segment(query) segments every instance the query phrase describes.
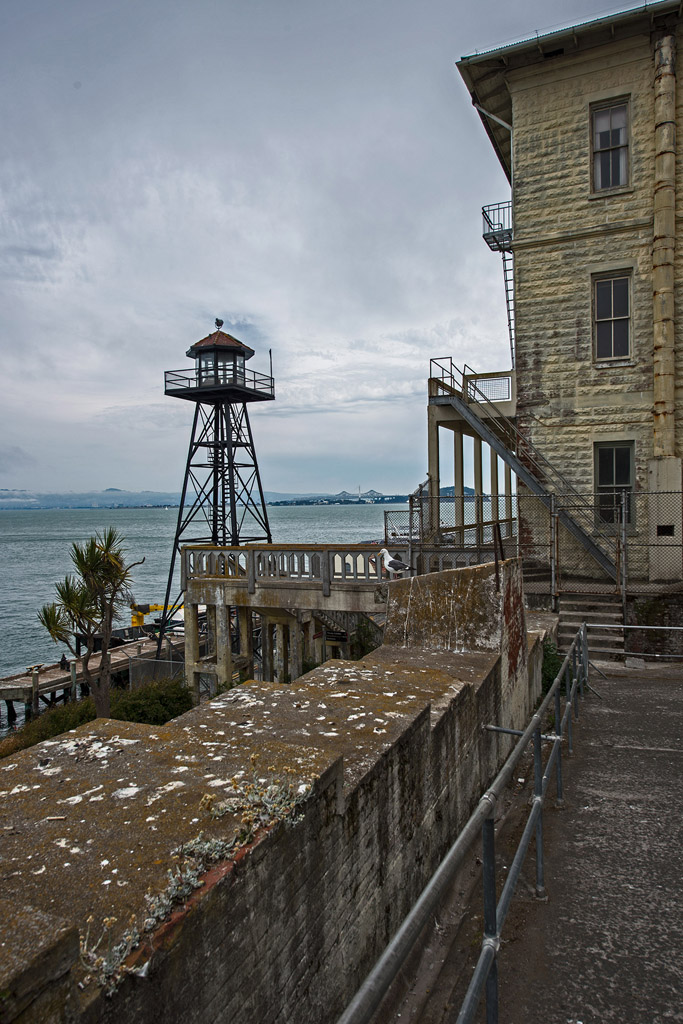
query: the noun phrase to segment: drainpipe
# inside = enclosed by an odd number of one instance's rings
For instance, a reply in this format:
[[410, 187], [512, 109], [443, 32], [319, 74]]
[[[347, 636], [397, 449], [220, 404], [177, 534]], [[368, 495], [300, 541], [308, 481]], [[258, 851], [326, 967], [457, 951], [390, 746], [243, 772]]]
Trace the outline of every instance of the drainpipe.
[[676, 39], [674, 34], [666, 34], [656, 41], [654, 57], [655, 65], [654, 90], [655, 116], [655, 171], [653, 205], [654, 216], [653, 247], [654, 381], [654, 457], [658, 458], [675, 455], [675, 426], [674, 419], [675, 397], [675, 325], [674, 302], [676, 115], [675, 106], [675, 73]]

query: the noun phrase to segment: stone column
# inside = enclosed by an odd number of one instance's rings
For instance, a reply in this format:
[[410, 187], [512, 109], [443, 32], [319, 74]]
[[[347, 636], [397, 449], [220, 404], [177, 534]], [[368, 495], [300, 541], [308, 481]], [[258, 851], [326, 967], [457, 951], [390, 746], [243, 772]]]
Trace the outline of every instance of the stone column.
[[505, 509], [505, 517], [508, 521], [507, 530], [507, 536], [512, 536], [512, 525], [511, 521], [513, 517], [513, 513], [512, 474], [510, 466], [506, 462], [504, 472]]
[[232, 642], [230, 624], [230, 607], [224, 604], [215, 606], [216, 640], [216, 667], [217, 687], [232, 687], [233, 681]]
[[654, 458], [675, 456], [675, 342], [674, 269], [676, 230], [676, 189], [675, 185], [676, 161], [676, 75], [675, 70], [676, 40], [673, 34], [658, 39], [655, 45], [655, 67], [654, 90], [655, 114], [654, 132], [655, 150], [653, 212], [653, 294], [654, 346]]
[[302, 654], [301, 631], [299, 623], [296, 619], [292, 619], [289, 628], [289, 675], [292, 682], [300, 677], [303, 671], [302, 662]]
[[199, 650], [198, 615], [198, 605], [190, 603], [186, 600], [184, 606], [185, 659], [185, 672], [187, 685], [190, 689], [195, 704], [199, 703], [200, 697], [199, 674], [197, 670], [200, 654]]
[[[655, 43], [654, 102], [655, 106], [654, 137], [655, 148], [653, 214], [653, 366], [654, 370], [653, 391], [654, 402], [653, 457], [648, 466], [648, 490], [653, 495], [667, 491], [680, 492], [682, 485], [682, 461], [676, 454], [675, 415], [675, 308], [674, 304], [676, 223], [676, 36], [664, 33]], [[653, 497], [649, 501], [648, 515], [650, 579], [677, 580], [682, 577], [682, 566], [666, 543], [680, 544], [683, 533], [683, 511], [679, 502], [674, 509], [674, 498], [663, 507], [663, 502]]]
[[252, 618], [251, 609], [239, 607], [238, 612], [240, 651], [240, 655], [247, 660], [244, 669], [246, 678], [254, 679], [254, 660]]
[[498, 498], [499, 486], [498, 463], [498, 455], [493, 449], [489, 449], [490, 453], [490, 491], [492, 498], [492, 511], [491, 518], [495, 521], [499, 521], [500, 517], [500, 503]]
[[272, 633], [273, 629], [273, 625], [268, 616], [262, 614], [261, 617], [262, 673], [263, 681], [274, 682], [274, 671], [273, 638]]
[[478, 437], [473, 437], [473, 457], [474, 479], [476, 528], [477, 546], [481, 545], [483, 538], [483, 533], [481, 525], [482, 519], [482, 498], [481, 498], [483, 486], [482, 463], [482, 440]]
[[464, 528], [455, 532], [455, 544], [464, 544], [465, 505], [464, 500], [464, 469], [463, 446], [463, 435], [461, 431], [454, 431], [454, 527]]
[[425, 503], [427, 508], [423, 510], [423, 525], [424, 533], [428, 537], [438, 530], [440, 519], [439, 503], [440, 499], [440, 470], [439, 447], [439, 426], [437, 417], [438, 407], [428, 406], [428, 495], [429, 501]]
[[287, 670], [287, 647], [286, 628], [282, 622], [276, 622], [275, 627], [275, 680], [281, 684], [285, 682]]

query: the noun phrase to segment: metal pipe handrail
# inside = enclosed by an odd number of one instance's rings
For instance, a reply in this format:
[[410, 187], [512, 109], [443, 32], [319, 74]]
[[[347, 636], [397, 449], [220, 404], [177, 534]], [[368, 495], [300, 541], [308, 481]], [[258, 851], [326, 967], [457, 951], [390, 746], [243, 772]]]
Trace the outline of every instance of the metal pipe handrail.
[[[560, 687], [572, 663], [580, 664], [587, 678], [588, 655], [584, 625], [572, 642], [554, 682], [494, 780], [480, 799], [477, 806], [397, 932], [336, 1024], [368, 1024], [401, 968], [420, 932], [437, 908], [445, 891], [461, 864], [480, 828], [492, 818], [497, 801], [510, 781], [515, 767], [536, 732], [540, 733], [542, 721], [553, 700], [556, 708], [556, 731]], [[498, 938], [485, 935], [480, 959], [469, 989], [476, 985], [477, 996], [472, 1009], [472, 1014], [476, 1008], [481, 991], [495, 959], [499, 942]], [[583, 677], [575, 676], [573, 685], [567, 689], [567, 704], [548, 764], [558, 764], [558, 793], [561, 794], [560, 746], [565, 724], [570, 723], [576, 686]], [[504, 889], [508, 902], [512, 894], [511, 890]], [[534, 811], [536, 800], [533, 810], [535, 824], [540, 811]], [[544, 791], [536, 795], [543, 797], [547, 782], [542, 782]], [[567, 733], [571, 751], [571, 741], [568, 728]], [[463, 1022], [471, 1020], [469, 1015]]]

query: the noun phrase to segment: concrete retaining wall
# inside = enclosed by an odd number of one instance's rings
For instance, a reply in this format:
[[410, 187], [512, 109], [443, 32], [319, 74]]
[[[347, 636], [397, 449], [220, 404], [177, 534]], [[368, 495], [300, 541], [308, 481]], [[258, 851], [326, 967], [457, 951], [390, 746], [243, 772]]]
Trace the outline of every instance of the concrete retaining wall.
[[[522, 727], [541, 691], [541, 632], [526, 636], [519, 564], [503, 562], [500, 592], [495, 589], [492, 566], [458, 570], [391, 584], [386, 645], [359, 662], [330, 662], [288, 687], [249, 683], [178, 719], [166, 742], [171, 753], [175, 735], [225, 736], [224, 720], [237, 713], [263, 749], [263, 760], [281, 755], [284, 742], [297, 750], [307, 734], [323, 765], [295, 823], [280, 822], [235, 856], [210, 870], [201, 889], [167, 919], [132, 957], [138, 967], [149, 961], [144, 979], [129, 976], [110, 999], [91, 985], [79, 993], [80, 1008], [65, 1000], [63, 1016], [49, 1019], [120, 1023], [156, 1019], [187, 1024], [322, 1024], [337, 1018], [429, 879], [509, 748], [509, 740], [481, 731], [486, 722]], [[94, 804], [91, 828], [106, 827], [106, 804]], [[169, 859], [168, 845], [158, 842], [149, 855]], [[12, 979], [0, 971], [0, 987], [11, 991]], [[131, 825], [144, 838], [142, 816]], [[87, 871], [80, 879], [85, 891], [91, 883]], [[327, 717], [315, 735], [310, 724]]]

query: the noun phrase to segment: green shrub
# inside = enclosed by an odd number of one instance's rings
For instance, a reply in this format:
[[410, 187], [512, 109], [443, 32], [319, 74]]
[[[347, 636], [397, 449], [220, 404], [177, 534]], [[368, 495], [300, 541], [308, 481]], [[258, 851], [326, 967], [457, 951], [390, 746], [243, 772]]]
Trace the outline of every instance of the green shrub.
[[[191, 709], [193, 701], [190, 692], [181, 680], [166, 679], [151, 683], [135, 691], [123, 691], [111, 688], [111, 710], [113, 719], [155, 725], [161, 725]], [[91, 696], [81, 700], [48, 710], [0, 742], [0, 758], [8, 756], [45, 740], [69, 731], [96, 718], [94, 702]]]
[[111, 694], [112, 718], [119, 720], [143, 723], [154, 725], [161, 725], [191, 709], [193, 700], [190, 692], [181, 680], [172, 680], [169, 679], [151, 683], [134, 691], [112, 689]]
[[544, 695], [546, 694], [555, 680], [561, 668], [564, 659], [559, 653], [556, 645], [551, 639], [547, 638], [543, 642], [542, 683], [542, 691]]

